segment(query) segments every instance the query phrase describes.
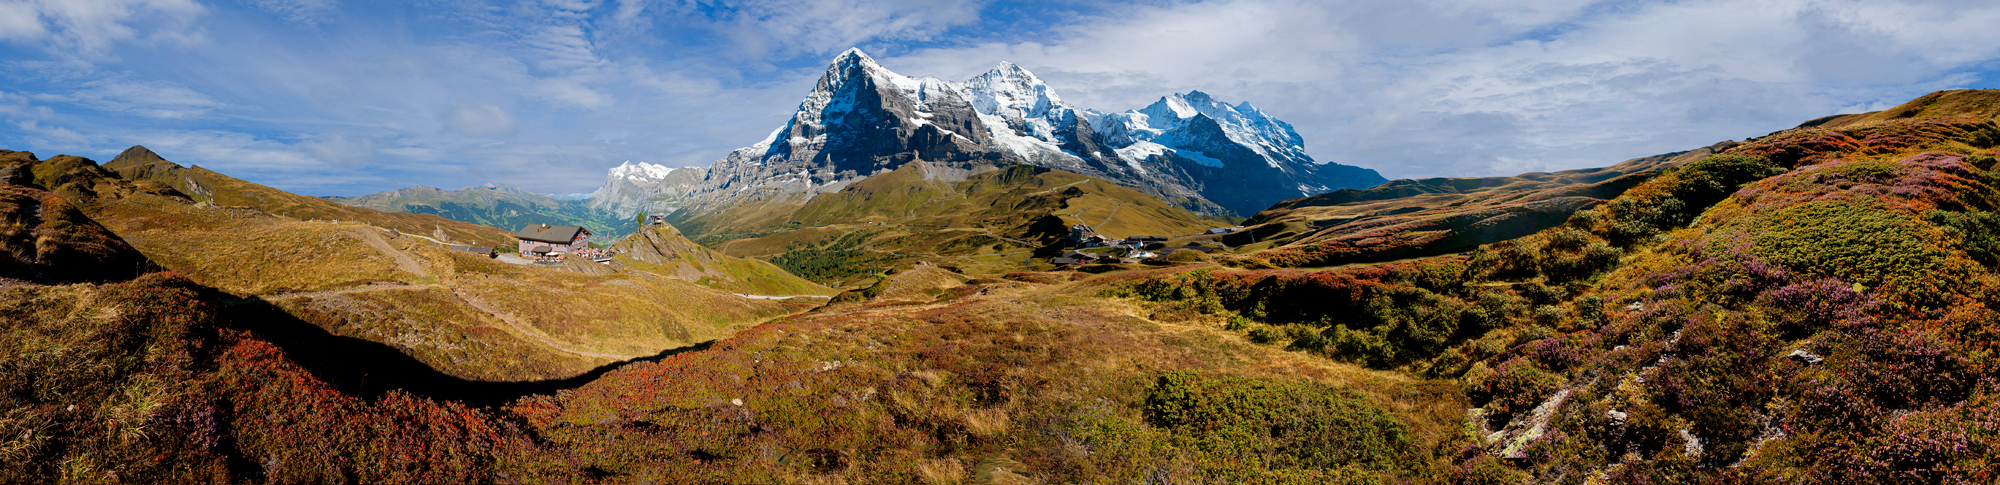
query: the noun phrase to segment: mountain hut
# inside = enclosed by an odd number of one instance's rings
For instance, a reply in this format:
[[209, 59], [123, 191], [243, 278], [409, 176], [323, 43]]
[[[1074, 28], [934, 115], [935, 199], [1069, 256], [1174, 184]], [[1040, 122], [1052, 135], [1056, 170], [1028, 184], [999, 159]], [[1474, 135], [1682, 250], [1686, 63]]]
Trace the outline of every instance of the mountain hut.
[[554, 226], [547, 224], [530, 224], [515, 234], [519, 243], [519, 252], [524, 256], [536, 256], [567, 253], [572, 250], [586, 248], [591, 233], [587, 229], [577, 226]]

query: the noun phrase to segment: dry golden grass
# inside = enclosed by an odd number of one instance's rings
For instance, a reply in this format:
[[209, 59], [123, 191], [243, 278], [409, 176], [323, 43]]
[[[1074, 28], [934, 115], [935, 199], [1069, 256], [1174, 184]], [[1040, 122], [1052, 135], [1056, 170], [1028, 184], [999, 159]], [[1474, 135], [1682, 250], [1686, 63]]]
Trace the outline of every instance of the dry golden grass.
[[1890, 109], [1872, 112], [1831, 116], [1807, 122], [1804, 126], [1827, 128], [1845, 128], [1877, 123], [1914, 119], [1965, 117], [1987, 119], [2000, 118], [2000, 90], [1990, 89], [1963, 89], [1933, 92]]
[[[653, 365], [622, 369], [576, 391], [521, 408], [555, 447], [579, 451], [580, 464], [614, 471], [629, 480], [665, 479], [684, 469], [682, 480], [749, 483], [763, 480], [868, 483], [899, 476], [927, 483], [1060, 483], [1099, 473], [1121, 477], [1184, 461], [1149, 444], [1107, 442], [1068, 433], [1128, 432], [1122, 426], [1146, 427], [1145, 392], [1165, 370], [1310, 382], [1348, 389], [1397, 417], [1422, 455], [1458, 448], [1465, 403], [1455, 383], [1417, 379], [1401, 373], [1370, 370], [1250, 342], [1223, 327], [1219, 315], [1169, 322], [1152, 319], [1153, 304], [1093, 296], [1109, 284], [1088, 280], [1045, 285], [989, 280], [932, 299], [841, 303], [756, 327], [703, 352], [677, 355]], [[703, 438], [738, 425], [732, 418], [700, 418], [741, 406], [763, 432], [728, 438]], [[722, 473], [676, 457], [677, 445], [745, 462]], [[657, 424], [666, 438], [642, 437], [613, 415]], [[1108, 467], [1082, 476], [1071, 466]], [[808, 451], [821, 459], [784, 458]], [[1124, 457], [1108, 465], [1095, 455]], [[1163, 274], [1199, 267], [1147, 270]]]
[[398, 269], [396, 258], [368, 245], [358, 231], [375, 231], [362, 223], [311, 223], [276, 217], [249, 210], [191, 205], [148, 194], [135, 194], [124, 198], [99, 201], [93, 208], [94, 217], [162, 266], [178, 271], [203, 284], [237, 294], [261, 294], [285, 291], [312, 291], [376, 281], [422, 282], [422, 276]]
[[373, 225], [415, 234], [430, 235], [441, 231], [448, 237], [461, 243], [499, 247], [513, 244], [512, 231], [446, 219], [435, 215], [385, 212], [367, 208], [349, 206], [321, 198], [294, 194], [231, 177], [199, 167], [182, 167], [136, 146], [141, 153], [130, 159], [121, 158], [105, 164], [105, 168], [114, 170], [126, 179], [134, 181], [146, 180], [170, 186], [197, 200], [225, 206], [246, 206], [300, 220], [321, 220], [360, 221]]
[[[281, 298], [290, 293], [349, 292], [307, 296], [284, 305], [288, 310], [334, 334], [359, 337], [394, 346], [446, 373], [469, 378], [514, 380], [567, 377], [617, 359], [644, 356], [723, 337], [755, 323], [811, 307], [812, 302], [753, 300], [686, 282], [639, 272], [594, 277], [549, 268], [513, 265], [465, 253], [452, 252], [425, 240], [392, 236], [380, 228], [356, 222], [307, 222], [245, 209], [192, 204], [149, 194], [136, 194], [99, 201], [90, 208], [94, 216], [161, 265], [206, 285], [239, 295]], [[410, 285], [405, 289], [367, 289], [380, 281]]]
[[[864, 179], [839, 192], [817, 195], [809, 201], [758, 200], [741, 204], [760, 208], [756, 221], [738, 218], [736, 212], [723, 211], [690, 222], [690, 227], [707, 228], [706, 232], [769, 232], [764, 236], [730, 240], [726, 237], [696, 237], [727, 254], [742, 257], [770, 257], [786, 251], [791, 244], [809, 244], [853, 233], [871, 234], [864, 244], [875, 254], [895, 260], [885, 266], [905, 269], [920, 260], [955, 267], [970, 273], [995, 274], [1018, 270], [1030, 250], [1056, 242], [1072, 224], [1084, 223], [1111, 237], [1194, 235], [1227, 222], [1205, 218], [1141, 192], [1069, 172], [1022, 166], [976, 175], [959, 182], [930, 177], [924, 164], [912, 163], [892, 172]], [[794, 210], [786, 219], [771, 219], [770, 211]]]

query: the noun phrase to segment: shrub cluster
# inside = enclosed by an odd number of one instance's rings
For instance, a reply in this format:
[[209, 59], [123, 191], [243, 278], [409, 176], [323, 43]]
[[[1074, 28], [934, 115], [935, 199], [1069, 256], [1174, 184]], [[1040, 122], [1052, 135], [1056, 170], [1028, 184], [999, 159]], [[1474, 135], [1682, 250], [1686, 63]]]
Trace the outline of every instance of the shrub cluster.
[[[1920, 477], [1976, 482], [2000, 473], [1991, 451], [2000, 449], [2000, 364], [1992, 350], [2000, 333], [2000, 279], [1991, 272], [2000, 249], [1999, 197], [1986, 159], [1952, 152], [1927, 152], [1896, 159], [1830, 160], [1788, 172], [1761, 157], [1730, 155], [1710, 157], [1651, 180], [1596, 210], [1580, 211], [1565, 224], [1531, 236], [1484, 246], [1470, 255], [1303, 273], [1276, 271], [1198, 272], [1135, 281], [1109, 293], [1158, 302], [1163, 313], [1213, 314], [1254, 341], [1300, 349], [1355, 363], [1460, 379], [1468, 398], [1500, 433], [1461, 456], [1455, 481], [1468, 483], [1573, 481], [1599, 475], [1614, 482], [1765, 481], [1824, 483], [1848, 479], [1888, 483]], [[1907, 140], [1871, 138], [1873, 146], [1918, 146]], [[1538, 406], [1554, 410], [1549, 416], [1529, 416]]]
[[871, 264], [894, 259], [887, 257], [869, 257], [860, 247], [874, 234], [857, 232], [842, 235], [837, 238], [830, 237], [814, 243], [802, 243], [795, 241], [789, 244], [786, 251], [772, 258], [772, 263], [789, 272], [802, 278], [818, 282], [827, 282], [850, 277], [868, 274], [873, 271]]

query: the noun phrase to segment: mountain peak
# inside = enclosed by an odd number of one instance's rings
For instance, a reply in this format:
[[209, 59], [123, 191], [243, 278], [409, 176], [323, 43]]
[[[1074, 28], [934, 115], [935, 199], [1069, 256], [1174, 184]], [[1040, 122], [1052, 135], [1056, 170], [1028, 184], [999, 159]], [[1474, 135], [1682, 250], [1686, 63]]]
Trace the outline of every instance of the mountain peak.
[[1000, 116], [1012, 119], [1040, 118], [1064, 107], [1060, 98], [1051, 88], [1029, 71], [1011, 62], [1002, 61], [989, 71], [959, 84], [969, 96], [969, 100], [979, 113]]
[[857, 75], [879, 71], [886, 72], [874, 59], [858, 48], [850, 48], [837, 56], [830, 61], [826, 75], [821, 82], [825, 82], [827, 78], [842, 79]]
[[104, 165], [107, 169], [114, 170], [124, 167], [145, 166], [160, 163], [164, 163], [178, 167], [178, 165], [166, 160], [151, 150], [141, 145], [135, 145], [122, 152]]
[[840, 54], [836, 56], [833, 62], [838, 63], [844, 60], [857, 60], [864, 59], [871, 60], [873, 59], [857, 47], [851, 47]]
[[635, 163], [628, 160], [609, 171], [609, 178], [616, 179], [657, 180], [664, 179], [675, 170], [674, 168], [642, 162]]

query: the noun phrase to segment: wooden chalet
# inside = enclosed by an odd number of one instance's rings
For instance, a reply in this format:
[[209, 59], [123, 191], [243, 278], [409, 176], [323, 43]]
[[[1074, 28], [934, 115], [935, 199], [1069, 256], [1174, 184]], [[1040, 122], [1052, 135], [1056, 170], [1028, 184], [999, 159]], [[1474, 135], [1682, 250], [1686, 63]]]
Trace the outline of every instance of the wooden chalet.
[[530, 224], [515, 234], [519, 244], [519, 252], [525, 256], [535, 256], [567, 253], [575, 249], [586, 248], [591, 233], [587, 229], [577, 226], [555, 226], [547, 224]]

